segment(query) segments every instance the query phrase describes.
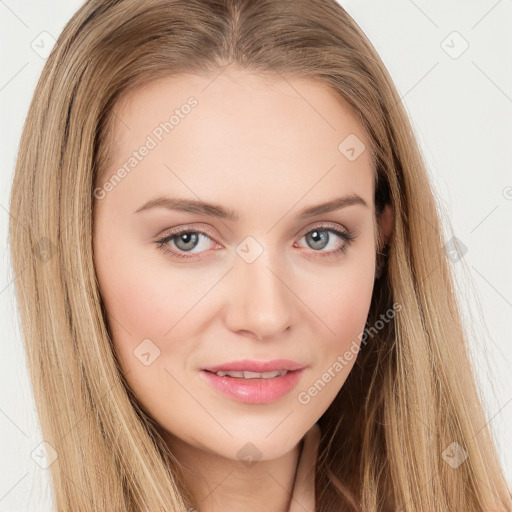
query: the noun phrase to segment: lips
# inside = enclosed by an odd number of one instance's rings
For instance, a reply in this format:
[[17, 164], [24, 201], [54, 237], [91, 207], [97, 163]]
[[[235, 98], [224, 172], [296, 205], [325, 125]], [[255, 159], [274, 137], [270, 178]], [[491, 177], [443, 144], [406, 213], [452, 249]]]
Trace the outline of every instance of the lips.
[[284, 359], [277, 359], [268, 361], [246, 360], [234, 361], [220, 364], [215, 366], [209, 366], [201, 369], [210, 372], [215, 373], [219, 371], [245, 371], [261, 373], [284, 370], [293, 371], [305, 368], [305, 365], [292, 360]]
[[257, 375], [250, 378], [243, 377], [243, 378], [224, 375], [222, 370], [216, 370], [220, 375], [205, 369], [200, 372], [200, 377], [225, 396], [240, 402], [254, 405], [272, 403], [287, 395], [291, 390], [297, 386], [305, 370], [303, 366], [301, 369], [286, 371], [284, 369], [284, 375], [272, 377], [259, 378]]

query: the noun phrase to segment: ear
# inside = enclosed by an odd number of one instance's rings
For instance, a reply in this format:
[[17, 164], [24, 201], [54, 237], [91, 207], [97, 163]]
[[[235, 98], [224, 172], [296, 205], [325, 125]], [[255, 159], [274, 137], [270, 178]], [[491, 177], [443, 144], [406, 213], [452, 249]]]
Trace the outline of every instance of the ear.
[[387, 243], [392, 232], [393, 220], [393, 212], [390, 203], [387, 203], [377, 220], [379, 228], [379, 237], [376, 257], [375, 274], [375, 278], [376, 280], [380, 278], [385, 264], [385, 253], [381, 252]]
[[378, 218], [378, 222], [382, 238], [383, 244], [387, 244], [392, 231], [393, 221], [394, 220], [393, 213], [391, 206], [388, 202], [384, 208], [382, 212]]

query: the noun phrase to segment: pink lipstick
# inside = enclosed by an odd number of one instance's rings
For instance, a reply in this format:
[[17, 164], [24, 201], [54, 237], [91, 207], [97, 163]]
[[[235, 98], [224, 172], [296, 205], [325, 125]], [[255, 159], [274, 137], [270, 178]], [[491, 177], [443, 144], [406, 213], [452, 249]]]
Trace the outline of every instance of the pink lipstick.
[[278, 359], [270, 361], [262, 361], [248, 360], [236, 361], [203, 368], [201, 373], [212, 386], [234, 399], [247, 404], [261, 404], [273, 402], [290, 392], [297, 384], [306, 366], [294, 361], [282, 359]]

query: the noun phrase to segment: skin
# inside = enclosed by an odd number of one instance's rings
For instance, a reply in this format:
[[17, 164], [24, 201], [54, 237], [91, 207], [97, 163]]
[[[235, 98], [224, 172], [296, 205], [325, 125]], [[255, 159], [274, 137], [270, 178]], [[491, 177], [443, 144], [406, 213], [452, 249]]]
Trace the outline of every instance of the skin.
[[[116, 109], [114, 160], [97, 185], [103, 185], [170, 113], [194, 96], [199, 103], [127, 176], [94, 205], [94, 258], [100, 290], [108, 315], [116, 353], [128, 383], [144, 407], [161, 427], [166, 440], [186, 469], [186, 480], [199, 511], [286, 511], [289, 507], [301, 439], [331, 404], [353, 366], [355, 357], [306, 405], [298, 400], [298, 393], [307, 390], [356, 341], [364, 328], [374, 284], [376, 236], [372, 169], [368, 149], [352, 162], [338, 150], [339, 143], [353, 133], [369, 148], [368, 139], [348, 105], [322, 83], [312, 79], [285, 79], [230, 69], [216, 76], [179, 75], [155, 81], [126, 95]], [[240, 359], [268, 360], [277, 358], [291, 359], [307, 365], [296, 388], [276, 402], [254, 405], [237, 402], [210, 386], [200, 375], [200, 368]], [[164, 195], [198, 199], [234, 210], [240, 215], [237, 221], [158, 208], [133, 213], [146, 201]], [[200, 235], [197, 244], [166, 242], [173, 251], [194, 255], [191, 260], [174, 259], [154, 242], [180, 226], [199, 231], [210, 228], [212, 237]], [[369, 206], [357, 205], [299, 220], [297, 211], [348, 194], [359, 194]], [[330, 236], [327, 244], [311, 239], [311, 232], [319, 224], [357, 235], [344, 253], [333, 251], [347, 242], [322, 228], [321, 234]], [[261, 245], [263, 253], [250, 265], [235, 250], [250, 235]], [[145, 338], [161, 352], [147, 367], [133, 353]], [[262, 453], [258, 462], [248, 468], [236, 453], [250, 441]], [[389, 207], [378, 221], [386, 237], [390, 234], [391, 215]]]

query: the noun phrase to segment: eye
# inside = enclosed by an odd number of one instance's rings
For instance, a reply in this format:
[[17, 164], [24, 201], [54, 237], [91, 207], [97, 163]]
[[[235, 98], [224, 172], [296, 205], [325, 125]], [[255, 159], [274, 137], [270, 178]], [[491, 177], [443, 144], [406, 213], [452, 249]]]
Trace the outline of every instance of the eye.
[[[161, 249], [164, 253], [169, 254], [173, 257], [180, 259], [195, 259], [194, 254], [201, 252], [201, 249], [206, 250], [208, 244], [203, 242], [211, 240], [212, 234], [209, 230], [193, 230], [186, 228], [182, 228], [156, 241], [157, 247]], [[171, 243], [176, 247], [172, 249]]]
[[[312, 257], [331, 258], [335, 258], [339, 257], [346, 252], [351, 243], [355, 240], [356, 236], [349, 230], [342, 230], [332, 227], [331, 225], [319, 224], [306, 232], [302, 237], [313, 251], [319, 254]], [[334, 246], [329, 250], [323, 250], [329, 245]]]
[[[171, 258], [186, 260], [197, 260], [200, 253], [208, 249], [208, 240], [211, 244], [215, 245], [212, 234], [209, 229], [199, 230], [195, 230], [185, 227], [173, 232], [155, 241], [158, 248], [162, 250], [165, 254], [170, 254]], [[313, 253], [318, 253], [311, 257], [334, 258], [339, 257], [346, 252], [350, 245], [356, 237], [350, 230], [342, 230], [335, 228], [330, 225], [320, 224], [310, 229], [302, 235], [301, 240], [303, 237]], [[330, 250], [323, 250], [330, 245], [333, 245]], [[293, 247], [298, 247], [296, 242]]]

